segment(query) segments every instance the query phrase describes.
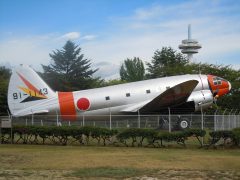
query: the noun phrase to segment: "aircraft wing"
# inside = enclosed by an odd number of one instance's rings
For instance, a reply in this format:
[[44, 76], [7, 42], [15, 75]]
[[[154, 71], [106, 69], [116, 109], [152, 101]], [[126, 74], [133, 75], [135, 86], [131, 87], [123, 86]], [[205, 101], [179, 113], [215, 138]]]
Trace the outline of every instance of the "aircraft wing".
[[133, 104], [130, 106], [121, 111], [122, 112], [136, 112], [142, 107], [151, 101], [152, 100], [146, 100], [148, 101], [144, 101], [140, 103], [137, 103]]
[[172, 87], [168, 89], [162, 93], [158, 96], [151, 100], [145, 101], [141, 103], [133, 105], [132, 107], [128, 107], [127, 109], [123, 110], [123, 112], [138, 112], [136, 111], [145, 112], [157, 112], [161, 110], [162, 109], [166, 109], [166, 108], [178, 105], [185, 103], [192, 92], [196, 86], [197, 86], [198, 82], [197, 80], [189, 80]]

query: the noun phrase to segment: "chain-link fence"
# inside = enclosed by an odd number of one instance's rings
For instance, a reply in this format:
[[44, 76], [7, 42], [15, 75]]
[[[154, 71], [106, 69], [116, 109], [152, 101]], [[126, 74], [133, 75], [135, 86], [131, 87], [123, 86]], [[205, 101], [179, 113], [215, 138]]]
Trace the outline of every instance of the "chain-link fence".
[[208, 115], [200, 114], [172, 115], [167, 115], [99, 115], [89, 116], [85, 115], [83, 116], [78, 116], [75, 121], [69, 120], [65, 117], [57, 116], [39, 115], [35, 115], [22, 117], [13, 117], [11, 118], [2, 116], [0, 117], [1, 123], [1, 128], [7, 125], [9, 126], [8, 120], [12, 120], [11, 123], [13, 125], [26, 125], [49, 126], [63, 125], [74, 126], [96, 126], [110, 128], [133, 128], [131, 127], [145, 128], [164, 129], [170, 131], [170, 132], [178, 129], [191, 128], [196, 128], [214, 130], [230, 130], [237, 127], [240, 127], [240, 115]]

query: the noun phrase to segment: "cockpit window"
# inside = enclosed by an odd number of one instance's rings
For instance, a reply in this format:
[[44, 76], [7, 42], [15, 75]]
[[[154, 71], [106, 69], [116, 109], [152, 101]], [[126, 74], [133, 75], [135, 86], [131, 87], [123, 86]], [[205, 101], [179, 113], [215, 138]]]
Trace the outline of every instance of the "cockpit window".
[[218, 85], [218, 81], [216, 77], [212, 79], [214, 80], [213, 81], [214, 85]]
[[219, 77], [214, 77], [213, 80], [214, 85], [221, 85], [223, 83], [221, 82], [225, 80]]

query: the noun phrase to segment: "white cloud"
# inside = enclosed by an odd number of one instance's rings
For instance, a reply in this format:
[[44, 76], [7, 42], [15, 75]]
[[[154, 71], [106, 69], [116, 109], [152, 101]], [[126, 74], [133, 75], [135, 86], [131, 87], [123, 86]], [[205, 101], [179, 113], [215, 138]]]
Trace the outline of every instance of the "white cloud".
[[95, 74], [96, 77], [101, 77], [108, 80], [113, 79], [120, 78], [119, 73], [119, 69], [120, 69], [119, 65], [112, 63], [108, 62], [104, 61], [106, 62], [102, 61], [104, 62], [98, 62], [100, 63], [93, 64], [93, 68], [97, 68], [99, 69]]
[[19, 39], [17, 40], [13, 40], [2, 42], [0, 44], [0, 61], [3, 62], [7, 62], [11, 64], [11, 66], [15, 66], [21, 64], [26, 64], [33, 65], [33, 67], [37, 67], [37, 69], [40, 69], [40, 64], [45, 63], [49, 60], [48, 52], [46, 54], [47, 48], [44, 48], [43, 44], [33, 40], [27, 39]]
[[80, 38], [80, 33], [78, 32], [71, 32], [67, 33], [60, 37], [63, 39], [70, 40], [76, 40]]
[[86, 35], [84, 36], [80, 39], [87, 40], [90, 41], [88, 40], [93, 40], [97, 37], [94, 35]]
[[160, 15], [160, 14], [163, 9], [159, 6], [152, 6], [154, 7], [150, 7], [146, 12], [146, 9], [144, 8], [136, 9], [135, 11], [135, 15], [133, 17], [134, 19], [139, 20], [147, 20], [155, 17]]

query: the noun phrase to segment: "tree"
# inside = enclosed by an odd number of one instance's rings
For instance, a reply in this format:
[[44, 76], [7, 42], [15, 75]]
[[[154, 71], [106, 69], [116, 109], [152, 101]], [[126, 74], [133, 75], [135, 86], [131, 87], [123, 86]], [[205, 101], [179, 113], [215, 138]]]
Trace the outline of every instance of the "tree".
[[101, 87], [111, 86], [116, 85], [127, 83], [127, 82], [120, 79], [110, 79], [112, 80], [103, 81], [101, 85]]
[[68, 40], [61, 50], [52, 51], [54, 52], [50, 55], [52, 61], [50, 65], [46, 66], [47, 65], [42, 65], [44, 71], [43, 78], [48, 82], [50, 86], [56, 90], [61, 91], [71, 91], [90, 88], [94, 87], [99, 80], [99, 78], [93, 78], [93, 74], [98, 70], [96, 69], [91, 69], [91, 63], [89, 59], [84, 58], [84, 54], [81, 54], [81, 48], [73, 42]]
[[7, 99], [7, 95], [8, 85], [11, 74], [11, 70], [3, 66], [0, 66], [0, 115], [6, 115], [7, 113], [7, 106], [8, 108]]
[[154, 53], [151, 63], [147, 63], [148, 69], [147, 67], [148, 72], [147, 77], [150, 78], [162, 77], [175, 75], [184, 74], [185, 74], [187, 70], [186, 66], [189, 62], [187, 58], [181, 53], [178, 53], [170, 47], [163, 47], [161, 51], [157, 50]]
[[120, 72], [120, 76], [122, 81], [132, 82], [137, 81], [143, 80], [145, 76], [145, 70], [144, 65], [142, 61], [142, 60], [137, 57], [132, 58], [134, 59], [126, 59], [122, 65], [121, 64]]

